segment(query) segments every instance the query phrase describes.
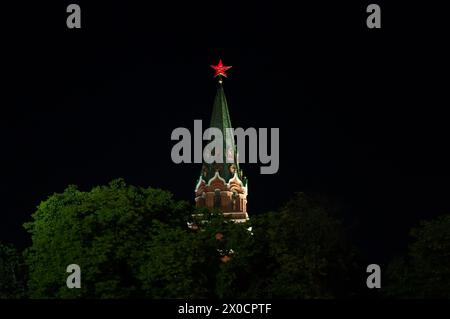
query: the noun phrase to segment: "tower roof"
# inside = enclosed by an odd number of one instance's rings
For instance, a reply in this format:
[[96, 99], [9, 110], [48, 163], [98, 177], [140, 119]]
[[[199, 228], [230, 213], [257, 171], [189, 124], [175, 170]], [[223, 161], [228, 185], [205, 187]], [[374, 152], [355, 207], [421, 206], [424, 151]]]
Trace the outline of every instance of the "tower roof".
[[228, 130], [233, 128], [230, 117], [227, 100], [225, 94], [221, 77], [219, 75], [219, 79], [211, 117], [210, 126], [212, 128], [217, 128], [222, 132], [223, 138], [222, 149], [221, 153], [222, 157], [222, 163], [204, 163], [202, 168], [201, 177], [206, 183], [217, 174], [218, 171], [219, 176], [227, 182], [236, 175], [245, 185], [246, 183], [241, 170], [239, 167], [237, 151], [232, 131]]

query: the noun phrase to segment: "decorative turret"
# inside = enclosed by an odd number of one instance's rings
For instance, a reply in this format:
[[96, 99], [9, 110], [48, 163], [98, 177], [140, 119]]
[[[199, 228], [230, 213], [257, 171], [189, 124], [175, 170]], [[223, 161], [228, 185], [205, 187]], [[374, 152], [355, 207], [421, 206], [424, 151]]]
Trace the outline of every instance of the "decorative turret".
[[200, 207], [217, 208], [223, 212], [224, 216], [236, 222], [245, 222], [249, 218], [246, 210], [248, 189], [247, 186], [247, 180], [243, 175], [242, 171], [239, 166], [238, 157], [233, 133], [228, 129], [232, 128], [228, 107], [223, 86], [223, 77], [227, 77], [226, 72], [232, 66], [224, 66], [220, 59], [218, 65], [212, 67], [215, 71], [215, 75], [218, 79], [218, 85], [211, 118], [210, 127], [219, 129], [223, 134], [222, 162], [205, 163], [203, 164], [201, 173], [195, 189], [195, 196], [196, 205]]

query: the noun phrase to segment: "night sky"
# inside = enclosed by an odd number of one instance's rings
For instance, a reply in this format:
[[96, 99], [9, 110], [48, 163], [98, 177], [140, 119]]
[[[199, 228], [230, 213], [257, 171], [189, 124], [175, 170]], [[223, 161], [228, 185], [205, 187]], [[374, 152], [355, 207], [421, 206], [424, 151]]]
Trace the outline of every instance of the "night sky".
[[[55, 192], [61, 192], [71, 183], [84, 191], [122, 176], [130, 184], [157, 187], [172, 191], [177, 198], [193, 202], [195, 182], [200, 172], [201, 164], [174, 164], [170, 159], [172, 130], [178, 127], [193, 129], [194, 118], [209, 122], [216, 86], [210, 66], [222, 58], [225, 64], [233, 66], [224, 85], [234, 127], [280, 127], [280, 171], [274, 175], [259, 175], [260, 164], [242, 164], [249, 181], [249, 215], [278, 208], [297, 191], [325, 194], [345, 207], [345, 219], [353, 240], [371, 262], [383, 262], [405, 249], [409, 239], [408, 230], [420, 221], [450, 212], [448, 96], [449, 52], [444, 10], [437, 5], [401, 1], [395, 4], [376, 1], [382, 8], [382, 30], [371, 30], [366, 27], [368, 1], [343, 1], [303, 3], [295, 7], [252, 1], [243, 6], [224, 1], [212, 4], [174, 3], [159, 5], [152, 2], [95, 1], [39, 1], [3, 7], [0, 129], [1, 155], [0, 201], [0, 241], [11, 242], [22, 248], [29, 244], [29, 237], [22, 227], [40, 202]], [[82, 28], [69, 30], [66, 26], [66, 8], [69, 3], [81, 4]]]

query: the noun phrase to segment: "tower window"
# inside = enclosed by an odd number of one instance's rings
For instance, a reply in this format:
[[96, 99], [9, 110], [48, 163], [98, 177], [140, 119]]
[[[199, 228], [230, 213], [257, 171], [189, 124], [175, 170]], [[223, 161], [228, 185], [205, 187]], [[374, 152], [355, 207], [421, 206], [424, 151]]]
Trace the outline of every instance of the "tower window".
[[221, 206], [221, 201], [220, 190], [215, 190], [214, 203], [214, 208], [220, 208]]

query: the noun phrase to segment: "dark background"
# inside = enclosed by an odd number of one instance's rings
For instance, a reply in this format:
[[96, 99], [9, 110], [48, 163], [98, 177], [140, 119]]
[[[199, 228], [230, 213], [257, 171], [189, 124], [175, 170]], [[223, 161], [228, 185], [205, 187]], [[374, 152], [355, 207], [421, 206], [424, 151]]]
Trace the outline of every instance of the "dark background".
[[[84, 191], [119, 177], [132, 184], [169, 189], [178, 198], [193, 202], [195, 182], [200, 172], [200, 164], [174, 164], [170, 159], [172, 129], [182, 126], [193, 129], [193, 119], [209, 121], [216, 85], [210, 65], [222, 58], [226, 65], [233, 65], [225, 85], [232, 121], [235, 127], [279, 127], [281, 136], [280, 171], [274, 175], [259, 175], [259, 165], [242, 165], [249, 180], [249, 215], [278, 208], [297, 191], [326, 194], [345, 207], [345, 218], [353, 240], [371, 262], [381, 263], [407, 247], [409, 229], [420, 221], [450, 212], [449, 191], [448, 116], [448, 35], [444, 10], [439, 3], [399, 1], [394, 4], [376, 0], [382, 11], [382, 30], [371, 30], [366, 27], [366, 1], [338, 1], [288, 4], [245, 1], [245, 5], [226, 1], [195, 4], [190, 2], [157, 4], [152, 2], [95, 1], [38, 1], [2, 6], [2, 50], [0, 122], [1, 167], [0, 190], [0, 239], [24, 247], [29, 244], [29, 237], [22, 227], [40, 202], [55, 192], [62, 192], [67, 185], [76, 184]], [[81, 4], [82, 28], [69, 30], [66, 26], [66, 6], [73, 2]]]

